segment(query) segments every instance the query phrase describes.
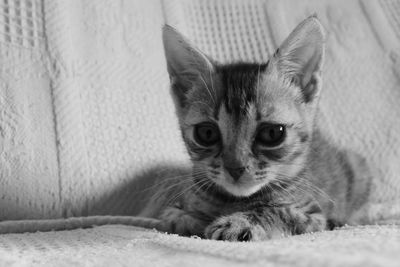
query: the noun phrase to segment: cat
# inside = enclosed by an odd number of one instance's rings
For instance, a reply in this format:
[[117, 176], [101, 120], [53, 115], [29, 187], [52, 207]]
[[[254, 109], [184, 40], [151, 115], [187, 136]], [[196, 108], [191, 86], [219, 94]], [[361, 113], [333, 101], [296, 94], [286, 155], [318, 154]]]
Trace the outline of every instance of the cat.
[[316, 120], [319, 115], [318, 106], [322, 84], [322, 70], [325, 47], [324, 29], [316, 16], [311, 16], [298, 25], [266, 63], [248, 63], [240, 62], [225, 64], [218, 63], [199, 50], [177, 31], [168, 25], [163, 27], [163, 40], [172, 94], [183, 139], [192, 162], [192, 169], [190, 175], [177, 176], [168, 183], [170, 192], [165, 185], [159, 188], [160, 193], [153, 197], [141, 215], [161, 219], [161, 230], [186, 236], [195, 235], [209, 239], [235, 241], [255, 241], [325, 230], [348, 223], [356, 223], [355, 213], [364, 203], [368, 195], [368, 187], [365, 182], [370, 180], [368, 167], [364, 159], [358, 155], [339, 147], [320, 131]]

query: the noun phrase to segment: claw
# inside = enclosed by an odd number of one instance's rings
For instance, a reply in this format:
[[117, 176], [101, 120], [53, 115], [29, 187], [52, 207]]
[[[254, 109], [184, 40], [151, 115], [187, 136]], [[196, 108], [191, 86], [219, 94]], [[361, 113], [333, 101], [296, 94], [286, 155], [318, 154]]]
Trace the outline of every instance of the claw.
[[239, 236], [238, 234], [237, 240], [241, 242], [245, 242], [250, 241], [252, 237], [252, 233], [251, 233], [250, 229], [244, 229], [240, 234], [239, 232]]

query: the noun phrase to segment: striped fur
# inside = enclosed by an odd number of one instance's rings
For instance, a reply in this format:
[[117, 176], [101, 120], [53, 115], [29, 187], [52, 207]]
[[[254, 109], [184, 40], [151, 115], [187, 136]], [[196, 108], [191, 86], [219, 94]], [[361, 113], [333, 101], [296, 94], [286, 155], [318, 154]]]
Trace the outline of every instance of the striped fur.
[[[315, 16], [307, 19], [298, 26], [267, 63], [238, 63], [222, 65], [214, 62], [203, 54], [173, 29], [169, 27], [164, 28], [164, 42], [173, 95], [184, 141], [193, 164], [192, 174], [188, 183], [184, 183], [173, 203], [159, 196], [158, 201], [164, 205], [160, 214], [142, 214], [161, 218], [167, 231], [183, 235], [196, 235], [208, 238], [235, 241], [261, 240], [322, 230], [348, 222], [352, 214], [364, 202], [354, 195], [355, 181], [368, 178], [365, 165], [360, 158], [331, 144], [320, 132], [315, 122], [318, 114], [318, 100], [321, 87], [321, 72], [324, 48], [322, 27]], [[259, 140], [259, 131], [271, 125], [281, 125], [284, 129], [282, 141], [270, 147]], [[218, 130], [219, 140], [211, 144], [196, 141], [197, 127], [205, 122], [212, 126], [210, 132]], [[274, 131], [266, 133], [276, 136]], [[154, 200], [148, 205], [156, 205]]]

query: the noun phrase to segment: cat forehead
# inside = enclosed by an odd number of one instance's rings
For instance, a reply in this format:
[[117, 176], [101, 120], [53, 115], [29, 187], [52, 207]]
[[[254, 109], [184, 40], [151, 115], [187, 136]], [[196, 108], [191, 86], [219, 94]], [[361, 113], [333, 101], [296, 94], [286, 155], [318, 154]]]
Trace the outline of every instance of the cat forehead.
[[242, 116], [245, 115], [251, 105], [257, 102], [258, 88], [264, 72], [269, 64], [241, 64], [227, 65], [217, 68], [218, 77], [221, 81], [222, 88], [219, 89], [223, 92], [220, 100], [224, 106], [227, 113], [238, 119]]
[[268, 116], [271, 120], [281, 121], [286, 119], [281, 116], [288, 118], [295, 114], [290, 114], [290, 108], [299, 96], [298, 91], [272, 70], [267, 70], [269, 64], [237, 63], [239, 64], [224, 65], [218, 66], [215, 70], [214, 74], [208, 79], [203, 79], [198, 85], [198, 89], [193, 92], [191, 104], [193, 108], [191, 114], [199, 118], [204, 116], [218, 120], [221, 108], [225, 110], [226, 115], [230, 116], [237, 124], [245, 117], [249, 115], [249, 111], [256, 112], [258, 121]]

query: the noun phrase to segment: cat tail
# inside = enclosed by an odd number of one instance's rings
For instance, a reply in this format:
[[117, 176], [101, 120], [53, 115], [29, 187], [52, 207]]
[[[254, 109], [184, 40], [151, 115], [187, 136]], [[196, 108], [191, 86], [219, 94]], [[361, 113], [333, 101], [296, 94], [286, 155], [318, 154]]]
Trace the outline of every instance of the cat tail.
[[90, 228], [95, 226], [110, 225], [124, 225], [140, 227], [151, 229], [155, 229], [163, 231], [165, 227], [163, 225], [160, 220], [151, 218], [128, 216], [89, 216], [87, 217], [75, 217], [64, 219], [29, 220], [4, 221], [0, 222], [0, 234], [13, 233], [26, 233], [55, 231], [79, 229], [82, 228]]

